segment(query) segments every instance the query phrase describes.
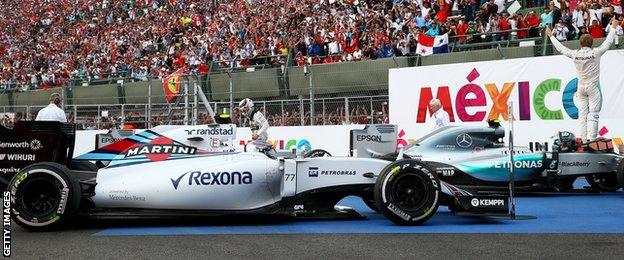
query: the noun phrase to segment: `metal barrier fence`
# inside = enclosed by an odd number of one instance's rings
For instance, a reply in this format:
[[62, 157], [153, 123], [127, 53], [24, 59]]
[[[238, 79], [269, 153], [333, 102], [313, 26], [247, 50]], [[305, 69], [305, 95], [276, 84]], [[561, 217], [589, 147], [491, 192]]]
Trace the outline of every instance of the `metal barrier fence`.
[[[311, 113], [310, 99], [273, 100], [256, 102], [256, 106], [267, 118], [271, 126], [327, 125], [381, 123], [385, 121], [388, 115], [388, 95], [348, 97], [334, 98], [318, 98], [313, 100], [315, 112]], [[79, 130], [86, 130], [131, 128], [144, 129], [159, 125], [172, 124], [176, 125], [187, 124], [206, 124], [213, 123], [212, 119], [207, 116], [207, 112], [200, 103], [192, 103], [188, 111], [189, 115], [185, 117], [185, 110], [181, 107], [176, 108], [166, 103], [158, 103], [156, 104], [112, 104], [90, 105], [70, 105], [64, 106], [68, 121], [76, 123]], [[24, 120], [35, 120], [38, 111], [45, 106], [0, 106], [0, 113], [6, 114], [10, 113]], [[229, 108], [229, 102], [213, 102], [210, 107], [217, 112], [225, 108]], [[233, 115], [233, 122], [240, 126], [247, 126], [246, 119], [236, 112]], [[3, 125], [7, 126], [7, 122], [2, 121]], [[170, 111], [173, 111], [170, 118]]]

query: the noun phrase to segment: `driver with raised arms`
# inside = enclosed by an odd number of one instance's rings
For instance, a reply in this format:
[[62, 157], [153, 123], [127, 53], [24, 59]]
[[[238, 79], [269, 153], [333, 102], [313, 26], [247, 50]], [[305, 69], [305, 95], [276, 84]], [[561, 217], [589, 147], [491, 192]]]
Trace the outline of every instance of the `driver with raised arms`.
[[576, 94], [579, 110], [579, 117], [580, 123], [579, 128], [579, 135], [583, 141], [595, 139], [597, 135], [599, 116], [602, 104], [602, 95], [600, 89], [600, 61], [601, 57], [610, 47], [616, 36], [615, 29], [617, 26], [618, 22], [614, 17], [611, 22], [612, 28], [603, 43], [598, 48], [592, 48], [593, 42], [593, 38], [588, 34], [581, 35], [580, 40], [581, 49], [575, 50], [571, 50], [562, 45], [553, 34], [550, 28], [546, 28], [546, 34], [549, 36], [554, 47], [562, 54], [572, 59], [575, 65], [578, 76], [578, 84]]

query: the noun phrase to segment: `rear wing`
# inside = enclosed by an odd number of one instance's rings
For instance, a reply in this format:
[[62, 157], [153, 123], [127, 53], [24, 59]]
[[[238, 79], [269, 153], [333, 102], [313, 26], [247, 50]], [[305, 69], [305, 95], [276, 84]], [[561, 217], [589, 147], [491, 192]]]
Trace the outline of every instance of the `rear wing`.
[[76, 129], [74, 124], [51, 121], [19, 121], [12, 130], [0, 125], [0, 188], [4, 188], [8, 181], [24, 167], [37, 162], [49, 161], [65, 165], [69, 165], [74, 152], [75, 134]]
[[373, 125], [367, 125], [362, 129], [355, 129], [350, 131], [350, 155], [354, 157], [365, 158], [370, 158], [383, 156], [392, 153], [396, 153], [397, 141], [397, 126], [388, 124], [375, 124]]

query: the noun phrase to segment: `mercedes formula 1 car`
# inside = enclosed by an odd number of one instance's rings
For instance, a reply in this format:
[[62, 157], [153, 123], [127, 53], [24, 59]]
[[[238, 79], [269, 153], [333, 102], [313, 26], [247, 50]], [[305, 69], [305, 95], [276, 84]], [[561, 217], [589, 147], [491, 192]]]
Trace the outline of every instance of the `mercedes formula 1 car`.
[[[412, 159], [417, 159], [426, 162], [441, 180], [468, 190], [477, 189], [481, 191], [502, 191], [507, 189], [510, 181], [509, 169], [511, 165], [509, 159], [509, 148], [504, 142], [505, 130], [498, 123], [490, 122], [490, 127], [449, 126], [441, 128], [419, 139], [404, 149], [404, 157]], [[621, 155], [614, 152], [611, 140], [600, 140], [583, 144], [576, 141], [573, 135], [567, 132], [559, 132], [550, 151], [532, 151], [527, 147], [514, 147], [514, 157], [515, 183], [518, 191], [536, 192], [534, 191], [548, 192], [572, 191], [574, 181], [580, 177], [584, 177], [595, 191], [615, 191], [622, 188], [623, 183], [617, 181], [624, 179], [624, 162]]]
[[[81, 170], [71, 170], [61, 163], [39, 162], [23, 168], [11, 180], [8, 187], [12, 198], [12, 220], [28, 230], [43, 230], [58, 227], [79, 217], [111, 217], [206, 216], [236, 214], [278, 214], [297, 217], [334, 216], [346, 212], [335, 204], [346, 196], [353, 195], [365, 198], [391, 221], [401, 225], [414, 225], [423, 223], [433, 216], [440, 205], [448, 206], [453, 212], [472, 215], [508, 213], [509, 197], [496, 195], [475, 195], [440, 180], [431, 166], [417, 160], [407, 159], [393, 160], [352, 157], [326, 157], [298, 158], [294, 155], [267, 149], [260, 151], [236, 152], [232, 150], [231, 141], [236, 132], [234, 125], [196, 126], [160, 126], [131, 136], [78, 157], [86, 166]], [[389, 125], [367, 126], [376, 132], [374, 140], [394, 150], [396, 141], [396, 127]], [[110, 161], [104, 168], [94, 168], [89, 161]]]

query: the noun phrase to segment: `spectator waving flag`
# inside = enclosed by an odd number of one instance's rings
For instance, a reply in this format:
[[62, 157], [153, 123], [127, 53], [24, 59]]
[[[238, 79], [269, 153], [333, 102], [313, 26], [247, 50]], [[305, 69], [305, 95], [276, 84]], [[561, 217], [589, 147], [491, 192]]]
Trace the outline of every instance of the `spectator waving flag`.
[[438, 53], [449, 53], [448, 44], [448, 34], [437, 36], [430, 36], [421, 33], [418, 36], [417, 54], [422, 55], [420, 56], [425, 56]]
[[174, 101], [176, 99], [180, 92], [180, 88], [183, 72], [184, 74], [184, 69], [182, 68], [183, 69], [179, 69], [173, 73], [163, 78], [163, 86], [167, 101], [170, 103]]

